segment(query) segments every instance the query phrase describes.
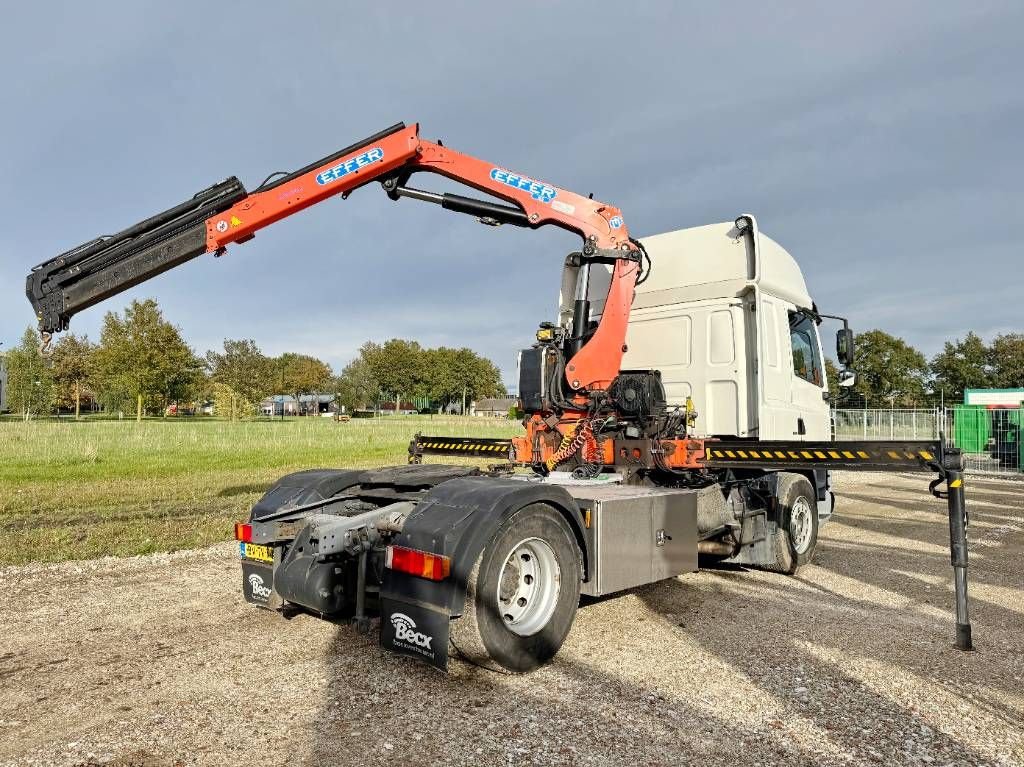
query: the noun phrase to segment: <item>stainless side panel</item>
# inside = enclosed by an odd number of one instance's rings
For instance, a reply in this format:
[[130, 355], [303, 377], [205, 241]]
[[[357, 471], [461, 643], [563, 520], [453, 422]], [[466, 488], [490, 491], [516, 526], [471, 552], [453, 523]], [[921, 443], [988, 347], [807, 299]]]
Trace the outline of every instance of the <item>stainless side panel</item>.
[[591, 511], [590, 543], [595, 554], [590, 580], [582, 585], [584, 594], [598, 596], [635, 587], [697, 570], [697, 494], [692, 491], [668, 489], [611, 486], [593, 489], [567, 487], [582, 507]]

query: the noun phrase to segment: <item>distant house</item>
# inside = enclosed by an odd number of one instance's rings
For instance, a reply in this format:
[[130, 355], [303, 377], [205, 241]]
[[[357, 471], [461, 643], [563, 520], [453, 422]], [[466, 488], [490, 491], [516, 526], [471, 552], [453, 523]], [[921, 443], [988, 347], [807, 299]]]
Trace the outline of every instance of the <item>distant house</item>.
[[333, 414], [337, 409], [337, 405], [335, 401], [335, 395], [331, 394], [305, 394], [299, 396], [298, 401], [299, 415], [326, 415]]
[[519, 401], [517, 397], [513, 396], [504, 396], [506, 397], [488, 398], [483, 398], [474, 403], [470, 411], [472, 415], [482, 417], [503, 418], [507, 418], [511, 409], [519, 407]]
[[273, 395], [266, 398], [261, 402], [260, 407], [261, 413], [266, 416], [293, 416], [299, 414], [299, 404], [295, 397], [291, 395]]

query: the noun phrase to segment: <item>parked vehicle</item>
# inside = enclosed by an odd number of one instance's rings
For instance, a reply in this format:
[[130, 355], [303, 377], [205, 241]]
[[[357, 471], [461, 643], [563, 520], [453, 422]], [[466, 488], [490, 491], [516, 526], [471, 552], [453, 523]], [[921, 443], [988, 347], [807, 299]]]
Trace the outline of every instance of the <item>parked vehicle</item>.
[[[571, 629], [580, 595], [605, 595], [698, 569], [699, 555], [793, 574], [813, 556], [820, 527], [835, 508], [828, 473], [831, 468], [927, 470], [947, 480], [960, 647], [971, 645], [966, 609], [963, 495], [957, 460], [935, 443], [830, 443], [828, 391], [818, 327], [822, 319], [793, 257], [759, 230], [754, 216], [635, 240], [617, 208], [421, 139], [418, 127], [399, 124], [293, 172], [266, 181], [251, 194], [233, 177], [114, 236], [95, 239], [33, 269], [26, 288], [45, 334], [66, 329], [72, 314], [189, 259], [252, 239], [257, 230], [318, 202], [378, 181], [392, 199], [410, 198], [476, 217], [484, 224], [536, 228], [550, 223], [581, 235], [581, 249], [565, 258], [559, 315], [538, 327], [535, 344], [520, 353], [519, 386], [525, 434], [510, 441], [417, 435], [410, 445], [410, 464], [373, 470], [313, 468], [279, 479], [237, 527], [245, 598], [260, 607], [350, 619], [363, 629], [380, 614], [380, 644], [445, 669], [451, 647], [475, 663], [513, 672], [529, 671], [552, 658]], [[425, 191], [408, 185], [416, 172], [440, 173], [501, 201]], [[427, 455], [478, 456], [498, 461], [490, 467], [422, 464]], [[853, 362], [852, 334], [845, 322], [837, 337], [837, 357], [846, 368]], [[851, 384], [854, 374], [844, 368], [841, 383]], [[537, 289], [526, 273], [517, 284]]]

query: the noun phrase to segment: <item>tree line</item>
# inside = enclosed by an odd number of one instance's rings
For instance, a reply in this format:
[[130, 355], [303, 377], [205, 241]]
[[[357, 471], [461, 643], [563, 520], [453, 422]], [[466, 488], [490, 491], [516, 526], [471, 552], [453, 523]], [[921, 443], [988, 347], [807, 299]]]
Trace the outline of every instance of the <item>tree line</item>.
[[366, 342], [357, 355], [337, 376], [327, 363], [311, 355], [288, 352], [275, 357], [264, 354], [253, 339], [225, 339], [222, 348], [197, 355], [176, 326], [165, 319], [155, 300], [133, 301], [121, 315], [111, 311], [105, 315], [98, 344], [75, 334], [62, 334], [48, 354], [41, 351], [38, 332], [27, 327], [19, 345], [4, 355], [8, 371], [7, 408], [27, 418], [60, 409], [80, 414], [84, 401], [112, 412], [129, 412], [140, 418], [145, 414], [166, 414], [171, 406], [210, 402], [219, 416], [240, 417], [256, 414], [261, 402], [270, 395], [331, 394], [349, 410], [375, 406], [384, 401], [429, 400], [433, 408], [446, 409], [463, 400], [505, 394], [497, 366], [469, 349], [424, 348], [414, 341], [393, 339], [381, 344]]
[[[171, 404], [212, 402], [217, 413], [231, 418], [254, 414], [265, 397], [275, 394], [332, 394], [347, 410], [430, 401], [432, 409], [461, 412], [463, 402], [505, 394], [497, 366], [468, 348], [425, 348], [415, 341], [399, 339], [362, 345], [357, 356], [336, 374], [326, 362], [310, 355], [288, 352], [275, 357], [265, 355], [253, 339], [226, 339], [221, 348], [197, 356], [174, 325], [166, 320], [155, 300], [133, 301], [121, 315], [111, 311], [105, 315], [98, 344], [72, 334], [63, 334], [48, 355], [41, 354], [36, 331], [27, 328], [20, 344], [5, 355], [8, 371], [8, 409], [28, 417], [60, 409], [79, 413], [82, 402], [97, 403], [109, 412], [165, 413]], [[962, 402], [965, 390], [972, 388], [1024, 388], [1024, 333], [1000, 333], [987, 345], [975, 332], [945, 343], [942, 350], [930, 359], [902, 339], [877, 329], [858, 334], [855, 340], [856, 383], [849, 392], [838, 387], [836, 365], [825, 360], [834, 402], [841, 407], [919, 407]]]
[[853, 407], [927, 407], [942, 403], [951, 404], [962, 403], [966, 389], [985, 388], [1024, 388], [1024, 333], [1006, 333], [998, 335], [988, 345], [975, 332], [968, 332], [964, 338], [945, 342], [942, 350], [930, 359], [902, 339], [877, 329], [858, 334], [855, 339], [854, 368], [858, 377], [851, 392], [844, 392], [836, 386], [836, 366], [829, 360], [826, 365], [834, 402]]

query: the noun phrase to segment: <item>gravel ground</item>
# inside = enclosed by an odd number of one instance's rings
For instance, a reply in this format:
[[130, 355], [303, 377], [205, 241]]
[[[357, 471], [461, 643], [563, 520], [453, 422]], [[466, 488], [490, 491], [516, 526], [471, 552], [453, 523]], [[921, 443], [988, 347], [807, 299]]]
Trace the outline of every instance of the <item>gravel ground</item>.
[[823, 532], [815, 562], [794, 579], [737, 567], [689, 575], [582, 606], [567, 643], [551, 665], [529, 676], [505, 677], [455, 661], [448, 676], [381, 651], [371, 637], [305, 616], [288, 621], [243, 604], [233, 544], [177, 554], [0, 569], [0, 764], [90, 765], [357, 764], [539, 764], [707, 765], [1024, 764], [1024, 591], [1021, 564], [1024, 541], [1024, 485], [991, 480], [970, 482], [972, 606], [977, 653], [954, 651], [945, 504], [927, 496], [924, 476], [848, 475], [840, 479], [837, 516]]

